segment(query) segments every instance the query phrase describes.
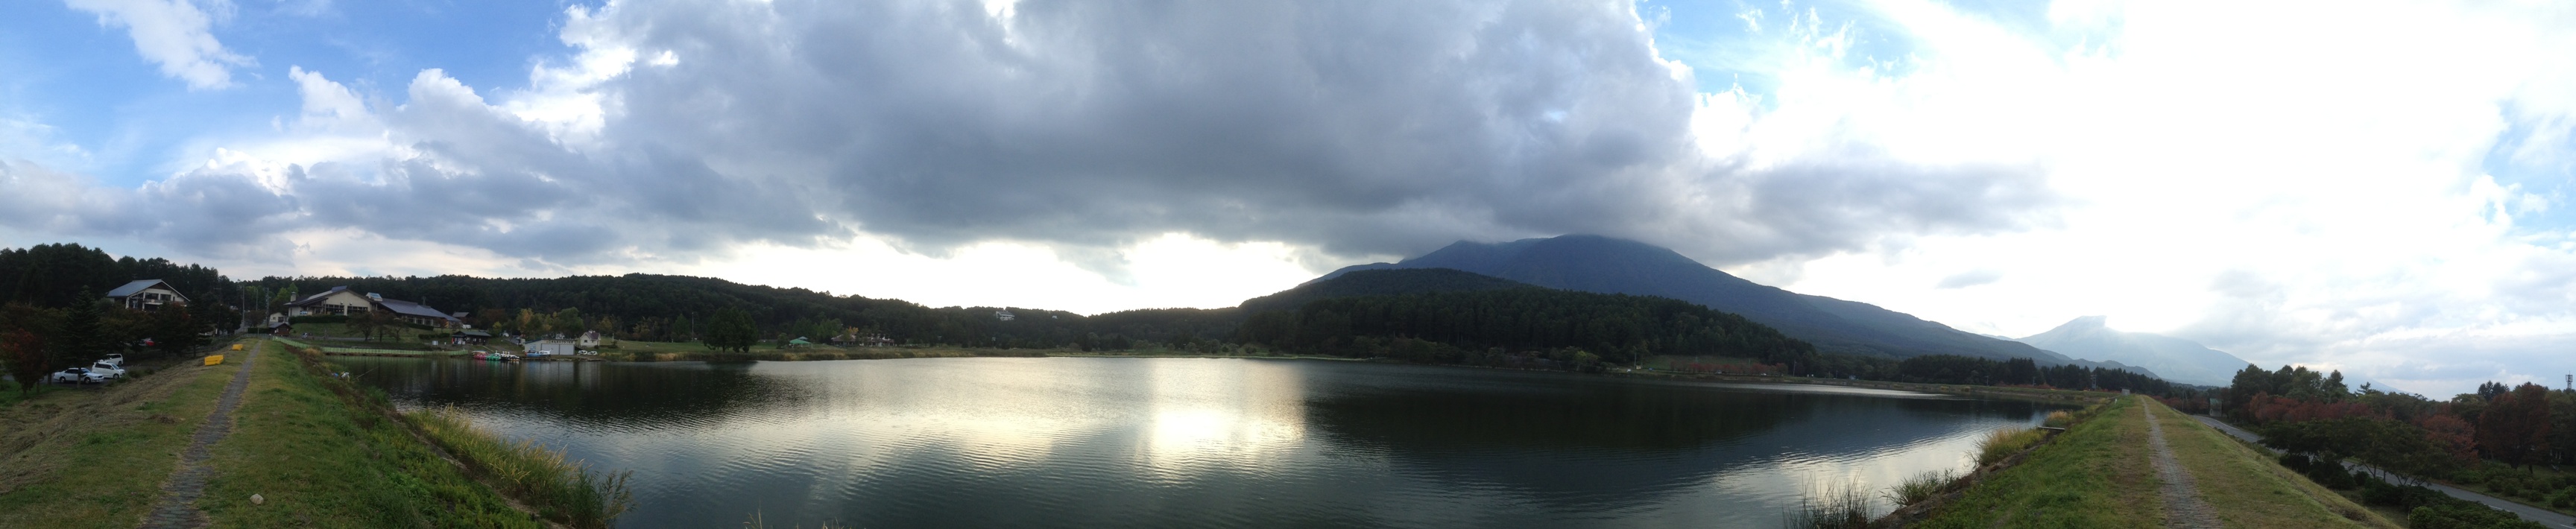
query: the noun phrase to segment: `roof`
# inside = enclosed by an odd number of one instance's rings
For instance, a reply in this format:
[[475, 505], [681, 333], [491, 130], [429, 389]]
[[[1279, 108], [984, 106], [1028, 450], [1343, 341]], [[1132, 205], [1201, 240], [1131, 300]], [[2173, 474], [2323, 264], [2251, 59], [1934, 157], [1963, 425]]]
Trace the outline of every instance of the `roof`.
[[176, 288], [168, 287], [163, 280], [153, 279], [146, 279], [132, 281], [108, 292], [105, 297], [119, 298], [133, 295], [156, 285], [160, 285], [175, 292]]
[[488, 338], [492, 336], [489, 332], [478, 330], [464, 330], [454, 333], [459, 336]]
[[390, 310], [399, 314], [413, 316], [453, 321], [455, 318], [428, 306], [412, 302], [386, 298], [375, 300]]
[[304, 298], [293, 302], [289, 303], [290, 306], [302, 306], [316, 303], [329, 296], [335, 293], [349, 290], [347, 286], [339, 286]]
[[800, 337], [792, 340], [787, 343], [795, 345], [811, 345], [811, 342], [804, 338]]

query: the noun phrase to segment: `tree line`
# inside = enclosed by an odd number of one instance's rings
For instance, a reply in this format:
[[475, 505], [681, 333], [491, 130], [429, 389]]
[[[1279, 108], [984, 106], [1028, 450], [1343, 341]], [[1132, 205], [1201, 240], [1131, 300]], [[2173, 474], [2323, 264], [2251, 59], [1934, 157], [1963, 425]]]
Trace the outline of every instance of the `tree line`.
[[2251, 365], [2235, 374], [2230, 386], [2221, 391], [2221, 413], [2262, 433], [2268, 446], [2324, 461], [2354, 460], [2409, 476], [2447, 480], [2562, 509], [2576, 508], [2576, 475], [2536, 472], [2539, 468], [2576, 464], [2576, 392], [2533, 384], [2483, 383], [2476, 391], [2438, 400], [2410, 393], [2348, 387], [2338, 370], [2321, 373], [2295, 365], [2268, 371]]

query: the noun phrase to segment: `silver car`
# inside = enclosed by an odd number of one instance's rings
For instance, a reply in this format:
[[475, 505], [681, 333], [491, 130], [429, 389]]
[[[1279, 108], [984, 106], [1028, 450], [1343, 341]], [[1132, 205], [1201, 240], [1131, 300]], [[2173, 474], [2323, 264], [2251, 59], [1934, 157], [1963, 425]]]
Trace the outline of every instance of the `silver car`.
[[87, 368], [91, 373], [99, 375], [105, 379], [112, 380], [125, 378], [127, 372], [118, 365], [103, 360], [94, 363]]
[[102, 383], [107, 380], [101, 375], [90, 372], [87, 368], [73, 367], [64, 370], [52, 373], [48, 377], [48, 381], [56, 383], [74, 383], [78, 384], [95, 383]]

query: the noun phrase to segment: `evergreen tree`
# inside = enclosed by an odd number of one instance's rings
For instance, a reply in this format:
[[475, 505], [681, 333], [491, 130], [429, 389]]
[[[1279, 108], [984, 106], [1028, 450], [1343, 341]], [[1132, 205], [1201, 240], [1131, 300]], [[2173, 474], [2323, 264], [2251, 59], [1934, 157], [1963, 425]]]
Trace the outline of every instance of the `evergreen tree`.
[[[70, 365], [92, 359], [92, 355], [103, 354], [118, 347], [113, 344], [102, 324], [104, 312], [97, 302], [74, 303], [66, 313], [58, 339], [53, 342], [54, 365]], [[85, 294], [83, 299], [96, 299]]]
[[704, 344], [712, 350], [745, 353], [758, 340], [758, 331], [749, 313], [743, 309], [730, 307], [720, 310], [710, 319], [704, 339]]

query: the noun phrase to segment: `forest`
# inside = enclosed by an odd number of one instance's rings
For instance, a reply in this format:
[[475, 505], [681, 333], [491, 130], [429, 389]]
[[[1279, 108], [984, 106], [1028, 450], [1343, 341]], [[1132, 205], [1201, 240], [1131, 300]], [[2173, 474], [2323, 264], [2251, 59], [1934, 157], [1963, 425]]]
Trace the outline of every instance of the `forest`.
[[2092, 390], [2133, 390], [2156, 395], [2193, 395], [2192, 389], [2126, 371], [1944, 355], [1898, 358], [1829, 354], [1741, 316], [1674, 299], [1555, 290], [1449, 269], [1362, 270], [1246, 301], [1240, 307], [1130, 310], [1093, 315], [1014, 307], [929, 307], [905, 301], [737, 283], [713, 278], [644, 274], [523, 279], [447, 275], [427, 277], [270, 277], [235, 283], [209, 268], [157, 259], [112, 258], [100, 250], [65, 244], [0, 251], [0, 292], [26, 323], [16, 324], [53, 343], [106, 343], [159, 331], [120, 310], [104, 314], [103, 338], [56, 339], [75, 302], [135, 278], [162, 278], [201, 299], [218, 300], [187, 311], [198, 328], [228, 327], [237, 315], [224, 305], [247, 302], [253, 314], [283, 313], [289, 301], [340, 286], [462, 314], [475, 328], [540, 335], [597, 331], [617, 339], [671, 342], [700, 341], [736, 350], [754, 341], [823, 340], [838, 336], [881, 337], [896, 344], [1101, 351], [1153, 350], [1203, 353], [1264, 351], [1374, 358], [1420, 363], [1581, 370], [1632, 364], [1657, 354], [1749, 359], [1760, 363], [1758, 372], [1930, 383], [2020, 385]]
[[[35, 380], [45, 373], [67, 366], [82, 366], [106, 353], [130, 353], [148, 356], [174, 356], [206, 342], [205, 334], [235, 329], [242, 318], [225, 300], [236, 293], [231, 281], [214, 269], [191, 264], [183, 266], [164, 259], [113, 258], [101, 250], [73, 244], [49, 244], [20, 249], [0, 249], [0, 360], [14, 380]], [[150, 311], [131, 311], [105, 301], [104, 294], [135, 279], [162, 279], [193, 301]]]
[[1811, 364], [1817, 356], [1814, 347], [1739, 316], [1668, 298], [1587, 293], [1531, 287], [1520, 288], [1323, 298], [1305, 302], [1293, 310], [1271, 310], [1251, 316], [1234, 335], [1237, 343], [1255, 343], [1291, 351], [1352, 356], [1384, 356], [1422, 363], [1490, 363], [1504, 360], [1472, 357], [1528, 351], [1558, 351], [1549, 360], [1587, 368], [1603, 361], [1628, 365], [1654, 354], [1723, 356], [1761, 359], [1765, 364]]

